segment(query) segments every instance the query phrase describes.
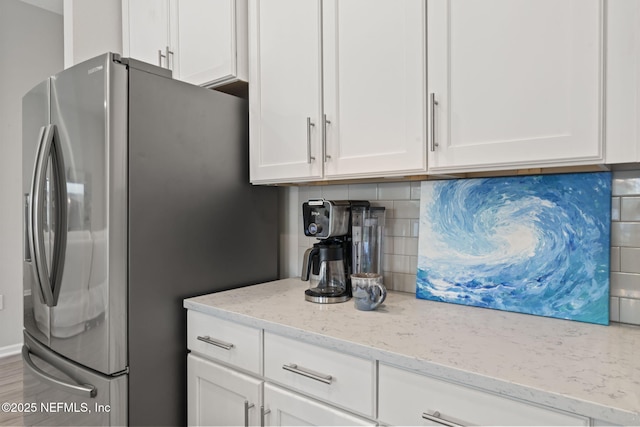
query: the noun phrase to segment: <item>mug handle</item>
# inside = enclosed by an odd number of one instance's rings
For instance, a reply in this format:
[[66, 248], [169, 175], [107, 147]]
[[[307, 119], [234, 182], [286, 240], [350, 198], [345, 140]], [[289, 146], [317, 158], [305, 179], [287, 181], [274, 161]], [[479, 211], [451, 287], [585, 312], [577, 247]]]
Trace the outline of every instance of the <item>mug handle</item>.
[[376, 284], [376, 287], [379, 289], [380, 293], [380, 297], [379, 301], [376, 302], [376, 306], [374, 307], [377, 307], [385, 301], [387, 294], [387, 290], [385, 286], [380, 284]]

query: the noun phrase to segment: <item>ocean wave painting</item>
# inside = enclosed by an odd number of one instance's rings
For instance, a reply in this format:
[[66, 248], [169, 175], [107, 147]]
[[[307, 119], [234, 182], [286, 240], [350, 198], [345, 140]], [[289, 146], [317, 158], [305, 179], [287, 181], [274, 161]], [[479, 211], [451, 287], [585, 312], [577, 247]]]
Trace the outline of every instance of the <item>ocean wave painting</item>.
[[611, 198], [611, 173], [603, 172], [433, 181], [424, 181], [421, 185], [419, 248], [416, 294], [418, 298], [608, 325], [609, 321], [609, 273]]

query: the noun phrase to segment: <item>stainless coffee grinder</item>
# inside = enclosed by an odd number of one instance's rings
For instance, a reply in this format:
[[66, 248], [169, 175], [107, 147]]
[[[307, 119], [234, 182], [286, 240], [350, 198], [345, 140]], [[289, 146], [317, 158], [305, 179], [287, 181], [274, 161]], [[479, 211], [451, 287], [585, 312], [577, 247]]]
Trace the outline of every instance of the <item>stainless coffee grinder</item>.
[[350, 273], [352, 273], [351, 214], [353, 207], [369, 208], [369, 201], [336, 201], [321, 199], [312, 199], [302, 204], [304, 232], [306, 236], [317, 238], [319, 241], [310, 248], [306, 250], [303, 261], [301, 279], [310, 282], [309, 288], [305, 292], [305, 299], [310, 302], [321, 303], [334, 303], [348, 301], [351, 297]]

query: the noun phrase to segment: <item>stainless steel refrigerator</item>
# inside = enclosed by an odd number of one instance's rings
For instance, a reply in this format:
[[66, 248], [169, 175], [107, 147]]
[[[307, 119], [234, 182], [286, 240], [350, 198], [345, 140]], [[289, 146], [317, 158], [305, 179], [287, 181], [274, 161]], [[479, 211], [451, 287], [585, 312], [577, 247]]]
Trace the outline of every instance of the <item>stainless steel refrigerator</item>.
[[186, 316], [181, 301], [187, 297], [276, 279], [278, 233], [277, 188], [250, 186], [248, 172], [248, 107], [245, 100], [171, 79], [167, 70], [109, 53], [71, 67], [37, 85], [23, 97], [24, 289], [24, 402], [33, 405], [24, 413], [27, 425], [186, 425]]

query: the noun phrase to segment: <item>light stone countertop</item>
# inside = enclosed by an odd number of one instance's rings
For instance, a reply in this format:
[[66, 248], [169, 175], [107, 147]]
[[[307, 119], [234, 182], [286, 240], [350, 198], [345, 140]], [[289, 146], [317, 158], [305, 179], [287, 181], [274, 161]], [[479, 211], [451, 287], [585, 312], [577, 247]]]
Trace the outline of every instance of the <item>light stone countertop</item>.
[[390, 292], [384, 304], [376, 311], [366, 312], [356, 310], [351, 302], [336, 304], [313, 304], [304, 300], [304, 291], [309, 284], [292, 278], [186, 299], [183, 307], [322, 346], [403, 367], [470, 386], [622, 425], [640, 425], [640, 327], [615, 323], [605, 326], [416, 299], [409, 293]]

